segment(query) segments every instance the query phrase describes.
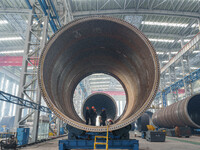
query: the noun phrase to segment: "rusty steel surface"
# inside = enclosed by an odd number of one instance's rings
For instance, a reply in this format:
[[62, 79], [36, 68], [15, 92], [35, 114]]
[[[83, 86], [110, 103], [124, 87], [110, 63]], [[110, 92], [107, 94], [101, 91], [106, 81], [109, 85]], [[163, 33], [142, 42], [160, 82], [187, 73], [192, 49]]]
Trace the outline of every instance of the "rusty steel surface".
[[94, 106], [96, 110], [98, 116], [99, 115], [100, 115], [103, 107], [104, 108], [106, 109], [107, 119], [110, 119], [115, 120], [117, 116], [117, 105], [114, 99], [110, 96], [106, 94], [102, 93], [96, 93], [91, 95], [85, 100], [84, 101], [82, 107], [82, 116], [85, 120], [86, 108], [87, 107], [89, 107], [91, 109], [92, 106]]
[[200, 108], [199, 110], [200, 102], [200, 94], [199, 94], [192, 96], [180, 101], [175, 103], [160, 110], [153, 114], [152, 120], [154, 124], [155, 125], [159, 127], [170, 128], [174, 128], [172, 127], [178, 126], [182, 127], [187, 126], [195, 128], [200, 128]]
[[76, 20], [64, 26], [56, 33], [50, 39], [43, 50], [40, 58], [38, 75], [41, 92], [49, 108], [61, 119], [72, 126], [81, 129], [96, 132], [105, 132], [107, 127], [97, 127], [86, 125], [82, 119], [77, 114], [73, 105], [73, 93], [78, 83], [85, 77], [94, 73], [104, 73], [113, 76], [122, 84], [126, 94], [126, 104], [124, 113], [115, 123], [109, 127], [109, 130], [115, 130], [126, 126], [136, 120], [147, 110], [154, 98], [158, 89], [160, 74], [157, 56], [149, 40], [136, 28], [130, 24], [122, 20], [110, 17], [100, 16], [102, 17], [89, 17]]

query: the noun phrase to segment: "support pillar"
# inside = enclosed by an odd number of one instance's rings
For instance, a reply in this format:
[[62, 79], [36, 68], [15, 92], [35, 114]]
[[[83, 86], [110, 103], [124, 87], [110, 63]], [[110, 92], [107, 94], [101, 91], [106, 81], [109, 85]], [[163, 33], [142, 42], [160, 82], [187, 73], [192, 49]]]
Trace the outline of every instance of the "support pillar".
[[[39, 9], [38, 3], [34, 3], [32, 7], [31, 13], [29, 15], [25, 44], [24, 53], [22, 65], [21, 77], [19, 87], [19, 97], [40, 104], [41, 102], [41, 96], [40, 91], [38, 87], [37, 76], [37, 71], [40, 52], [40, 51], [44, 46], [46, 41], [48, 25], [48, 16], [44, 16], [43, 12]], [[23, 117], [23, 113], [22, 113], [25, 108], [21, 106], [17, 106], [16, 110], [15, 123], [15, 127], [17, 128], [22, 127], [26, 127], [33, 128], [32, 132], [30, 133], [31, 139], [32, 140], [28, 142], [36, 142], [38, 137], [38, 133], [39, 117], [40, 113], [38, 110], [34, 111], [30, 110], [29, 108], [28, 113], [29, 117], [27, 117], [24, 121]], [[28, 118], [30, 122], [31, 121], [32, 121], [32, 125], [28, 124], [26, 124]]]
[[[34, 122], [35, 122], [33, 126], [33, 131], [32, 142], [36, 142], [38, 138], [38, 131], [40, 115], [40, 111], [38, 110], [37, 109], [34, 115]], [[48, 16], [44, 16], [44, 22], [43, 26], [42, 37], [41, 35], [42, 38], [40, 42], [40, 49], [43, 49], [47, 40], [48, 28]], [[40, 106], [41, 104], [41, 94], [38, 83], [37, 85], [38, 89], [37, 87], [36, 104], [37, 102]], [[41, 50], [40, 52], [39, 50], [39, 56], [40, 54]]]
[[[186, 75], [184, 65], [184, 59], [182, 55], [181, 60], [181, 67], [183, 76], [182, 77], [183, 79]], [[183, 97], [187, 97], [188, 96], [187, 87], [186, 83], [184, 81], [184, 85], [185, 95], [184, 93], [185, 96]]]

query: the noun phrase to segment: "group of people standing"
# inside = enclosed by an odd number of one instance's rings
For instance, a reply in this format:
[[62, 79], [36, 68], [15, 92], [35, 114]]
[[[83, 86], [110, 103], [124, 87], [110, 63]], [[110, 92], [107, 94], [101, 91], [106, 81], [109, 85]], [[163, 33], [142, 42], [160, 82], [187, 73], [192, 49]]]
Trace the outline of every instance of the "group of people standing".
[[[95, 108], [93, 105], [90, 110], [89, 107], [86, 107], [86, 125], [89, 125], [89, 121], [93, 127], [94, 125], [95, 127], [96, 123], [97, 113]], [[99, 119], [100, 117], [100, 126], [103, 126], [101, 125], [105, 126], [105, 122], [107, 118], [107, 116], [105, 108], [102, 108], [102, 109]]]

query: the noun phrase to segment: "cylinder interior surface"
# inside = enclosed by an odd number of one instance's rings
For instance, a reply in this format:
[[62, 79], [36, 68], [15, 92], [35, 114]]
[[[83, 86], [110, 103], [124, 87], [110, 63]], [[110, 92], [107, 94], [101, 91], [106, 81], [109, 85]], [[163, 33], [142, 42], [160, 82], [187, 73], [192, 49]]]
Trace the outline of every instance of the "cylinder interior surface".
[[117, 113], [117, 106], [114, 99], [108, 95], [106, 94], [100, 93], [96, 93], [98, 94], [93, 94], [87, 98], [83, 104], [82, 111], [84, 119], [85, 119], [86, 109], [86, 107], [89, 107], [91, 109], [92, 106], [94, 106], [96, 110], [97, 114], [98, 115], [102, 114], [101, 113], [102, 108], [105, 108], [106, 109], [107, 119], [110, 119], [115, 120]]
[[188, 103], [187, 109], [188, 111], [188, 113], [190, 117], [193, 122], [200, 126], [200, 95], [196, 95], [192, 97]]
[[104, 73], [109, 74], [116, 78], [123, 86], [125, 90], [127, 100], [125, 110], [122, 116], [114, 125], [110, 126], [110, 130], [113, 130], [121, 128], [136, 120], [148, 107], [151, 103], [157, 91], [157, 87], [159, 83], [159, 68], [156, 54], [151, 44], [143, 34], [137, 29], [124, 21], [109, 17], [92, 17], [88, 18], [85, 18], [74, 21], [63, 27], [50, 39], [41, 54], [39, 68], [39, 82], [41, 90], [45, 100], [54, 113], [63, 120], [73, 126], [80, 129], [92, 131], [106, 131], [106, 127], [96, 127], [85, 125], [83, 120], [77, 115], [73, 105], [73, 92], [79, 82], [85, 77], [94, 73]]

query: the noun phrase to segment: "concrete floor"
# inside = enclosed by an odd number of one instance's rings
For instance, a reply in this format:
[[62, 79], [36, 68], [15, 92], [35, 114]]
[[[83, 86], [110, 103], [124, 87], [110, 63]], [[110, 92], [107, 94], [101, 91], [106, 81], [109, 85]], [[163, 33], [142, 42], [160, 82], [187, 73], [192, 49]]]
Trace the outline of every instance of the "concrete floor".
[[[144, 139], [142, 139], [139, 137], [133, 137], [138, 140], [139, 140], [139, 150], [200, 150], [200, 136], [193, 136], [189, 138], [181, 138], [167, 137], [165, 142], [149, 142]], [[62, 137], [57, 139], [45, 142], [31, 146], [26, 147], [22, 148], [19, 149], [22, 150], [20, 149], [24, 150], [58, 150], [58, 140], [65, 139], [66, 139], [66, 137]]]
[[30, 146], [24, 147], [19, 149], [22, 150], [58, 150], [58, 141], [64, 139], [66, 139], [66, 137], [61, 137], [63, 138], [59, 138], [52, 140], [44, 142]]
[[[144, 139], [142, 139], [138, 137], [135, 139], [139, 140], [139, 149], [142, 150], [200, 150], [200, 137], [192, 136], [194, 137], [188, 138], [177, 138], [167, 137], [165, 142], [149, 142]], [[199, 141], [194, 143], [189, 143], [187, 142], [191, 140], [192, 138], [195, 141]]]

